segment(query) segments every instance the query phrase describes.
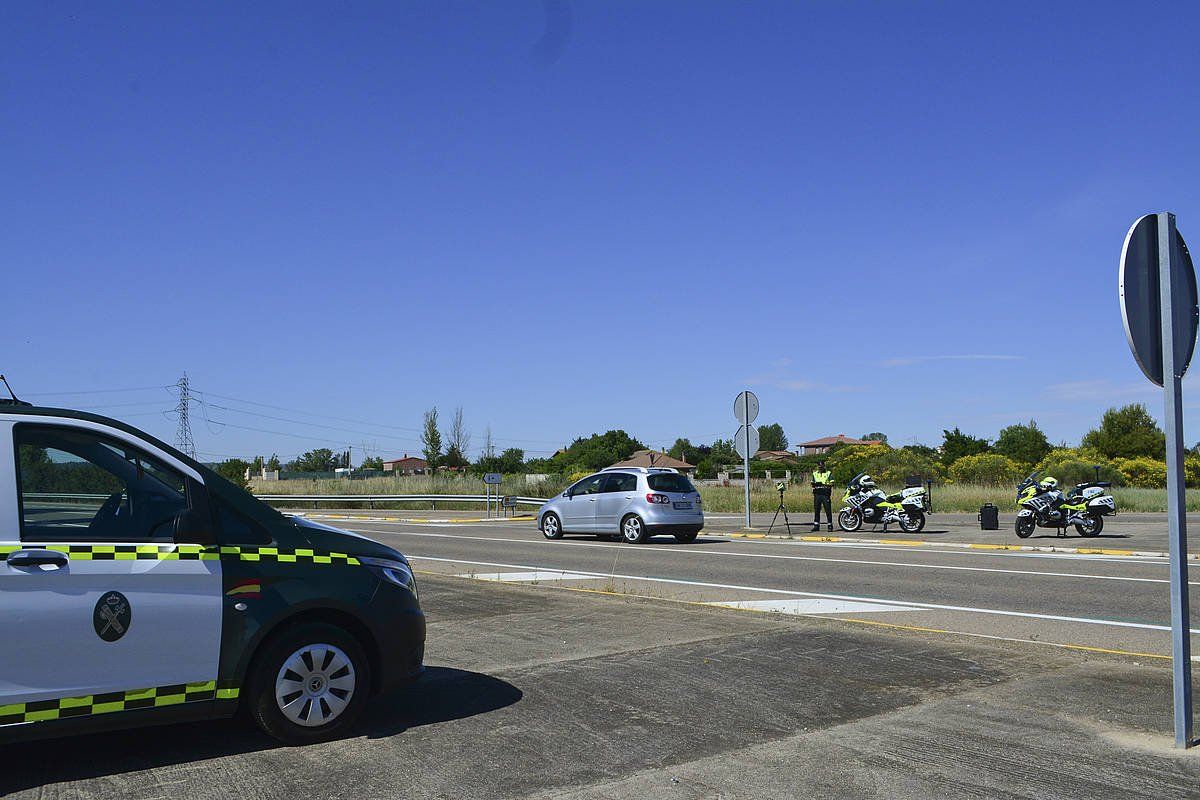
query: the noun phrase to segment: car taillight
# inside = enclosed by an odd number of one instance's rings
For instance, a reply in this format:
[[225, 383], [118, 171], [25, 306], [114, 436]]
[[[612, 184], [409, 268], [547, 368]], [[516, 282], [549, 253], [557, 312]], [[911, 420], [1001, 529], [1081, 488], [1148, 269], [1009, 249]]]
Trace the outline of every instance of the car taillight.
[[666, 504], [670, 502], [670, 498], [666, 495], [654, 493], [646, 493], [646, 501], [651, 504]]

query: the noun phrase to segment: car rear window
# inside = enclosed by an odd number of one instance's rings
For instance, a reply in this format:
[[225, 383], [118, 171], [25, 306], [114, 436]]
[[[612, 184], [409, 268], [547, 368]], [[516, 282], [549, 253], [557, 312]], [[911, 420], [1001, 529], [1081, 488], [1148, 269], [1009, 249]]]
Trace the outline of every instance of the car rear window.
[[647, 481], [650, 489], [661, 492], [680, 493], [691, 493], [696, 490], [685, 475], [674, 473], [649, 474]]

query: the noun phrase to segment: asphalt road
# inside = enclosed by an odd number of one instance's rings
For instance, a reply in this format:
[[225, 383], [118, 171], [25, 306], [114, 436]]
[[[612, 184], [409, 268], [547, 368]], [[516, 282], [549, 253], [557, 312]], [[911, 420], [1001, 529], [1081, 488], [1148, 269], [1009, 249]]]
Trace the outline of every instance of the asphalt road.
[[[965, 549], [939, 544], [916, 545], [898, 537], [893, 543], [737, 539], [706, 531], [695, 543], [683, 545], [663, 536], [637, 546], [598, 540], [595, 536], [568, 536], [558, 541], [546, 541], [529, 521], [450, 522], [451, 516], [424, 517], [444, 522], [411, 523], [351, 518], [339, 512], [325, 521], [389, 542], [414, 559], [419, 570], [444, 574], [477, 576], [515, 583], [549, 584], [759, 610], [860, 619], [899, 630], [918, 628], [1082, 648], [1094, 648], [1161, 657], [1170, 655], [1168, 563], [1163, 558]], [[1200, 612], [1200, 589], [1192, 589], [1193, 616]], [[1200, 584], [1200, 562], [1195, 562], [1192, 585]]]

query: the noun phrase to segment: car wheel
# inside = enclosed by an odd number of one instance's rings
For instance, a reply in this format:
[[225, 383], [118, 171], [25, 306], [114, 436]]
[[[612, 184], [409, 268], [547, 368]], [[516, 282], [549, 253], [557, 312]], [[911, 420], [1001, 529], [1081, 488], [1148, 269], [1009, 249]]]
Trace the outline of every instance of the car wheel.
[[631, 515], [622, 520], [621, 534], [622, 538], [626, 543], [635, 544], [639, 544], [645, 542], [648, 536], [644, 523], [637, 515]]
[[562, 538], [563, 532], [560, 519], [553, 513], [547, 513], [542, 521], [542, 531], [545, 538], [553, 540]]
[[361, 714], [368, 700], [371, 686], [370, 666], [362, 646], [356, 638], [342, 629], [326, 623], [306, 623], [286, 630], [266, 643], [249, 676], [249, 709], [254, 720], [265, 733], [286, 744], [295, 745], [326, 741], [349, 729]]
[[697, 540], [698, 535], [698, 531], [694, 531], [690, 532], [673, 534], [676, 541], [680, 543], [691, 543]]

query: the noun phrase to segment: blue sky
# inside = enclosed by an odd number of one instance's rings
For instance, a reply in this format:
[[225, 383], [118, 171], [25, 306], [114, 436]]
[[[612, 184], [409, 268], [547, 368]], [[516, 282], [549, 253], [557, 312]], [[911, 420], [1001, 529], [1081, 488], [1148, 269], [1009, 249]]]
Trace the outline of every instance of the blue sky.
[[[1109, 405], [1146, 400], [1157, 415], [1162, 404], [1127, 352], [1117, 304], [1116, 265], [1126, 227], [1142, 213], [1173, 209], [1184, 236], [1200, 237], [1198, 188], [1196, 6], [1100, 3], [437, 3], [399, 4], [39, 4], [0, 11], [0, 159], [5, 331], [0, 368], [32, 400], [98, 409], [173, 439], [171, 385], [185, 369], [208, 403], [196, 409], [196, 446], [211, 457], [363, 444], [385, 455], [414, 451], [423, 409], [462, 406], [478, 446], [489, 423], [499, 445], [549, 452], [577, 435], [620, 426], [654, 445], [732, 435], [731, 398], [747, 385], [760, 395], [763, 421], [781, 421], [792, 440], [882, 430], [896, 442], [938, 442], [944, 426], [993, 437], [1003, 425], [1036, 417], [1054, 441], [1076, 441]], [[1188, 440], [1200, 439], [1200, 405], [1189, 406]]]

